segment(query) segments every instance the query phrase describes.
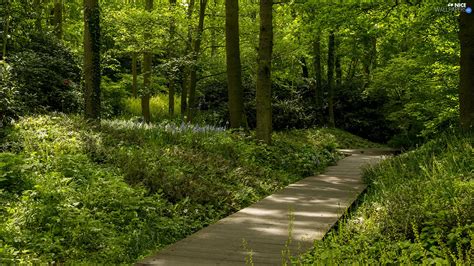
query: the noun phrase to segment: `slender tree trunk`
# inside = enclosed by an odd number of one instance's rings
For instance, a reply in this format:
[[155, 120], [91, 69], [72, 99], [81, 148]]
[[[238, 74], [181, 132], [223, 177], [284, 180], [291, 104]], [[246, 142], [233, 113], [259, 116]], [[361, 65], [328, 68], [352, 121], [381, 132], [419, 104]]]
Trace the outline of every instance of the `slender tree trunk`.
[[138, 73], [137, 68], [137, 57], [138, 57], [137, 53], [133, 52], [132, 55], [132, 95], [135, 99], [137, 96], [138, 86], [137, 77]]
[[33, 4], [33, 8], [35, 12], [35, 27], [38, 32], [42, 31], [42, 11], [41, 0], [34, 0]]
[[[474, 56], [474, 15], [461, 12], [459, 23], [459, 38], [461, 47], [460, 66], [460, 83], [459, 90], [460, 112], [460, 125], [463, 130], [473, 132], [474, 130]], [[466, 1], [467, 5], [473, 7], [473, 0]]]
[[211, 42], [211, 56], [213, 57], [217, 55], [217, 45], [218, 45], [217, 41], [218, 39], [216, 35], [216, 29], [218, 25], [216, 22], [217, 13], [216, 15], [217, 5], [217, 0], [214, 0], [213, 2], [213, 6], [211, 10], [211, 18], [210, 16], [211, 22], [210, 34], [211, 36], [210, 40]]
[[230, 121], [230, 128], [238, 128], [245, 125], [243, 123], [244, 120], [242, 116], [244, 111], [243, 94], [241, 76], [240, 44], [239, 37], [239, 9], [238, 0], [226, 0], [225, 4], [226, 6], [226, 49], [227, 71], [228, 90]]
[[306, 60], [307, 59], [303, 56], [300, 61], [301, 62], [302, 72], [302, 76], [304, 79], [308, 79], [309, 77], [309, 73], [307, 64]]
[[376, 63], [376, 52], [377, 54], [376, 45], [376, 37], [374, 36], [369, 36], [367, 40], [366, 47], [366, 53], [365, 58], [363, 62], [363, 68], [365, 77], [365, 81], [363, 87], [364, 89], [368, 87], [371, 81], [371, 73]]
[[7, 47], [9, 30], [10, 16], [10, 1], [12, 0], [6, 0], [5, 6], [4, 8], [5, 10], [3, 27], [2, 42], [2, 54], [0, 59], [5, 60], [7, 56]]
[[273, 24], [272, 10], [273, 0], [260, 0], [260, 33], [259, 40], [258, 63], [256, 98], [257, 110], [257, 122], [256, 135], [257, 139], [261, 140], [268, 144], [271, 144], [272, 124], [272, 113], [271, 72], [272, 53], [273, 43]]
[[346, 83], [349, 84], [351, 83], [355, 75], [355, 73], [358, 63], [359, 59], [358, 58], [354, 56], [352, 59], [347, 72], [346, 79]]
[[207, 0], [200, 0], [199, 20], [196, 38], [194, 42], [194, 46], [192, 60], [194, 63], [191, 69], [190, 78], [189, 97], [188, 116], [187, 118], [188, 122], [192, 122], [195, 114], [197, 110], [196, 93], [197, 79], [197, 68], [196, 64], [199, 57], [201, 46], [202, 36], [204, 28], [205, 11], [207, 4]]
[[377, 57], [378, 52], [377, 49], [377, 38], [378, 37], [374, 36], [373, 37], [371, 40], [371, 46], [372, 54], [371, 65], [373, 71], [377, 66], [378, 62]]
[[323, 91], [322, 88], [322, 78], [321, 57], [321, 53], [320, 34], [319, 32], [315, 39], [313, 45], [314, 60], [315, 78], [315, 84], [314, 95], [315, 99], [316, 107], [321, 108], [322, 106]]
[[328, 78], [327, 77], [328, 83], [328, 94], [329, 92], [328, 101], [329, 122], [328, 126], [331, 127], [335, 127], [334, 112], [334, 66], [335, 44], [335, 40], [334, 33], [335, 32], [331, 31], [329, 36], [328, 51], [328, 68], [327, 72]]
[[[143, 63], [144, 91], [141, 97], [141, 102], [142, 114], [145, 122], [148, 123], [151, 121], [150, 107], [151, 89], [151, 83], [152, 61], [152, 53], [148, 50], [143, 53]], [[146, 11], [151, 12], [153, 9], [153, 0], [145, 0], [145, 7]], [[145, 39], [150, 38], [150, 35], [147, 31], [145, 34]]]
[[55, 34], [58, 39], [62, 39], [63, 31], [63, 26], [62, 11], [63, 3], [62, 5], [62, 0], [54, 0], [54, 20], [53, 18], [54, 24], [54, 30]]
[[84, 67], [83, 67], [85, 87], [84, 95], [85, 99], [85, 117], [89, 119], [100, 119], [100, 83], [101, 79], [100, 66], [100, 12], [98, 0], [83, 0], [84, 10]]
[[338, 53], [339, 52], [336, 52], [335, 61], [335, 66], [336, 84], [336, 88], [340, 88], [342, 84], [342, 73], [340, 57]]
[[[169, 99], [168, 107], [169, 105], [169, 115], [172, 116], [174, 115], [174, 111], [175, 107], [174, 103], [175, 93], [175, 79], [174, 74], [171, 70], [169, 73], [168, 79]], [[170, 21], [170, 38], [168, 48], [168, 59], [171, 60], [174, 58], [174, 51], [175, 25], [175, 21], [173, 16], [172, 14]], [[176, 4], [176, 0], [170, 0], [170, 7], [171, 15], [172, 13], [173, 15]]]
[[[190, 74], [190, 70], [189, 66], [186, 66], [184, 70], [183, 81], [182, 85], [181, 106], [181, 114], [183, 118], [185, 117], [188, 111], [187, 101], [190, 84], [189, 78]], [[192, 27], [191, 23], [193, 11], [194, 10], [195, 0], [189, 0], [187, 13], [188, 29], [188, 38], [187, 45], [186, 50], [187, 48], [187, 54], [191, 54], [192, 52]]]

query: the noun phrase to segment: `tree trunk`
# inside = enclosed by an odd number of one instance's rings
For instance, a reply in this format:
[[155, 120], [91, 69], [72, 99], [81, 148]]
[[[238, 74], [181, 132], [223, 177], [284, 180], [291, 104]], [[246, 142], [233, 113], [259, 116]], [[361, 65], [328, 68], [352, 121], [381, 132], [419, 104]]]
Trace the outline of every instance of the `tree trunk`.
[[[459, 23], [459, 38], [461, 47], [460, 66], [460, 82], [459, 91], [460, 113], [460, 124], [462, 129], [466, 131], [474, 131], [474, 57], [474, 15], [461, 12]], [[472, 7], [474, 1], [470, 0], [466, 1], [467, 5]]]
[[[190, 73], [190, 67], [186, 65], [184, 72], [182, 85], [181, 106], [181, 114], [183, 118], [185, 117], [188, 112], [188, 108], [187, 103], [188, 93], [190, 85], [189, 79]], [[191, 23], [193, 11], [194, 10], [195, 0], [189, 0], [188, 8], [187, 12], [188, 30], [188, 36], [187, 47], [186, 47], [188, 55], [192, 53], [192, 27]]]
[[309, 75], [307, 63], [305, 57], [303, 56], [300, 61], [301, 62], [302, 72], [302, 76], [304, 79], [308, 79], [309, 77]]
[[218, 23], [216, 23], [217, 11], [216, 13], [217, 7], [217, 0], [214, 0], [213, 5], [211, 11], [211, 17], [210, 15], [211, 23], [210, 33], [211, 49], [211, 57], [215, 57], [217, 54], [217, 50], [218, 44], [217, 40], [218, 40], [216, 28], [218, 27]]
[[[173, 71], [169, 71], [168, 81], [169, 97], [169, 104], [168, 102], [169, 110], [169, 115], [171, 116], [175, 115], [174, 114], [175, 105], [174, 107], [175, 90], [175, 79]], [[174, 49], [175, 27], [175, 21], [173, 15], [171, 15], [170, 24], [170, 38], [168, 48], [168, 59], [171, 60], [174, 58]], [[171, 14], [174, 14], [174, 10], [176, 5], [176, 0], [170, 0], [170, 8]]]
[[230, 128], [238, 128], [245, 125], [243, 123], [244, 119], [242, 118], [244, 109], [243, 104], [243, 94], [241, 76], [240, 44], [239, 39], [239, 9], [238, 0], [226, 0], [225, 4], [226, 12], [226, 50], [227, 70], [228, 92], [228, 100], [230, 119]]
[[35, 27], [38, 32], [42, 31], [42, 11], [41, 0], [34, 0], [33, 4], [33, 8], [35, 13]]
[[329, 122], [328, 126], [332, 128], [335, 127], [334, 112], [334, 66], [335, 44], [335, 40], [334, 33], [335, 32], [331, 31], [329, 36], [328, 51], [328, 68], [327, 72], [328, 78], [327, 76], [328, 84], [328, 106], [329, 118]]
[[353, 56], [347, 72], [345, 82], [348, 84], [352, 83], [353, 77], [354, 79], [356, 69], [358, 64], [358, 60], [359, 60], [357, 57]]
[[5, 6], [4, 8], [5, 10], [3, 27], [3, 31], [2, 38], [3, 36], [2, 45], [2, 54], [0, 59], [5, 60], [6, 60], [7, 54], [7, 49], [8, 37], [10, 18], [10, 0], [6, 0]]
[[365, 81], [363, 87], [364, 89], [368, 87], [371, 81], [371, 73], [375, 66], [376, 62], [376, 52], [377, 54], [376, 46], [377, 40], [375, 36], [370, 36], [368, 37], [367, 38], [366, 49], [366, 53], [365, 58], [363, 62], [363, 68], [365, 77]]
[[138, 87], [137, 80], [137, 53], [133, 52], [132, 55], [132, 95], [135, 99], [137, 96]]
[[85, 87], [84, 95], [85, 99], [85, 117], [89, 119], [100, 119], [100, 83], [101, 79], [100, 66], [100, 12], [98, 0], [83, 0], [84, 10], [84, 67], [83, 67]]
[[[148, 123], [151, 121], [150, 107], [151, 83], [152, 59], [152, 55], [150, 51], [145, 51], [143, 55], [143, 60], [144, 90], [141, 99], [142, 114], [145, 122]], [[153, 9], [153, 0], [146, 0], [145, 7], [146, 11], [151, 12]], [[145, 39], [150, 39], [149, 33], [145, 32]]]
[[189, 95], [189, 99], [188, 114], [187, 121], [192, 122], [195, 114], [197, 110], [196, 93], [197, 79], [197, 68], [196, 64], [199, 57], [200, 50], [204, 26], [205, 12], [207, 4], [207, 0], [200, 0], [199, 20], [196, 38], [194, 42], [194, 46], [192, 58], [193, 64], [191, 68], [190, 78]]
[[54, 25], [54, 30], [55, 34], [58, 39], [62, 39], [63, 31], [63, 26], [62, 11], [63, 3], [62, 5], [62, 0], [55, 0], [54, 3], [54, 17], [53, 21]]
[[340, 58], [340, 56], [337, 51], [336, 53], [335, 62], [335, 66], [336, 84], [336, 88], [340, 88], [342, 84], [342, 72]]
[[273, 42], [272, 8], [273, 0], [260, 0], [260, 32], [259, 41], [258, 62], [257, 85], [256, 94], [257, 122], [256, 135], [257, 139], [261, 140], [268, 144], [271, 144], [272, 124], [272, 107], [271, 103], [272, 99], [271, 88], [271, 66]]
[[315, 84], [314, 95], [315, 99], [316, 107], [321, 108], [322, 106], [323, 91], [322, 88], [322, 78], [321, 57], [321, 51], [320, 38], [320, 34], [319, 32], [315, 39], [313, 44], [314, 60], [315, 80]]

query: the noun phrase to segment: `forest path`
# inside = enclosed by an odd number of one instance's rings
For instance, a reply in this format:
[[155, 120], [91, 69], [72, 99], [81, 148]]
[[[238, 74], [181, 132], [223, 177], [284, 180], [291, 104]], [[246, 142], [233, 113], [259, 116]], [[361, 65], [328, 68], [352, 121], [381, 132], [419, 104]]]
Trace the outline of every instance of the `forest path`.
[[384, 154], [390, 154], [391, 150], [383, 149], [361, 149], [357, 150], [340, 150], [351, 155], [339, 161], [337, 165], [328, 167], [324, 173], [317, 176], [308, 177], [290, 185], [256, 203], [233, 214], [211, 225], [139, 262], [138, 265], [243, 265], [247, 264], [264, 265], [281, 265], [288, 257], [302, 253], [312, 247], [314, 240], [320, 240], [341, 217], [366, 187], [362, 180], [362, 166], [369, 164], [375, 164], [384, 158]]

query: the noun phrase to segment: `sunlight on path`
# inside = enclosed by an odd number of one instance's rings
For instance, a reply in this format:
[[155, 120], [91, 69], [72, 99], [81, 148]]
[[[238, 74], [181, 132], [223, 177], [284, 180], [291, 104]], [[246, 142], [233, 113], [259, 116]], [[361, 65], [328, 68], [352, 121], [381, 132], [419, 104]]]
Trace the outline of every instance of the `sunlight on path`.
[[321, 239], [338, 220], [366, 187], [361, 180], [362, 166], [379, 162], [390, 151], [379, 149], [369, 149], [365, 150], [340, 150], [352, 155], [340, 160], [337, 165], [328, 167], [325, 173], [317, 176], [309, 177], [290, 185], [270, 196], [217, 222], [141, 261], [137, 265], [241, 265], [252, 262], [257, 265], [279, 265], [287, 258], [288, 254], [295, 255], [304, 252], [312, 246], [313, 241]]

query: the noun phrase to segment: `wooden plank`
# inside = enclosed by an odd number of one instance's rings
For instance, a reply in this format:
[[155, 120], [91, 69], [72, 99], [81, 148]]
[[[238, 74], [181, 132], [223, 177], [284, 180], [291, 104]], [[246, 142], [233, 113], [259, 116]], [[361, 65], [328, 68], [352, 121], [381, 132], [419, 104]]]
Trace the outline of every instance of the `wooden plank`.
[[[282, 254], [288, 252], [292, 255], [299, 254], [312, 247], [314, 240], [320, 240], [346, 211], [366, 187], [361, 180], [361, 166], [376, 163], [382, 159], [381, 154], [385, 154], [387, 150], [364, 151], [356, 150], [354, 155], [344, 158], [335, 166], [328, 167], [327, 171], [323, 174], [306, 178], [288, 186], [272, 195], [213, 224], [141, 261], [138, 265], [244, 265], [252, 253], [252, 262], [258, 265], [278, 265], [286, 258]], [[247, 242], [247, 247], [243, 248], [243, 240]]]

